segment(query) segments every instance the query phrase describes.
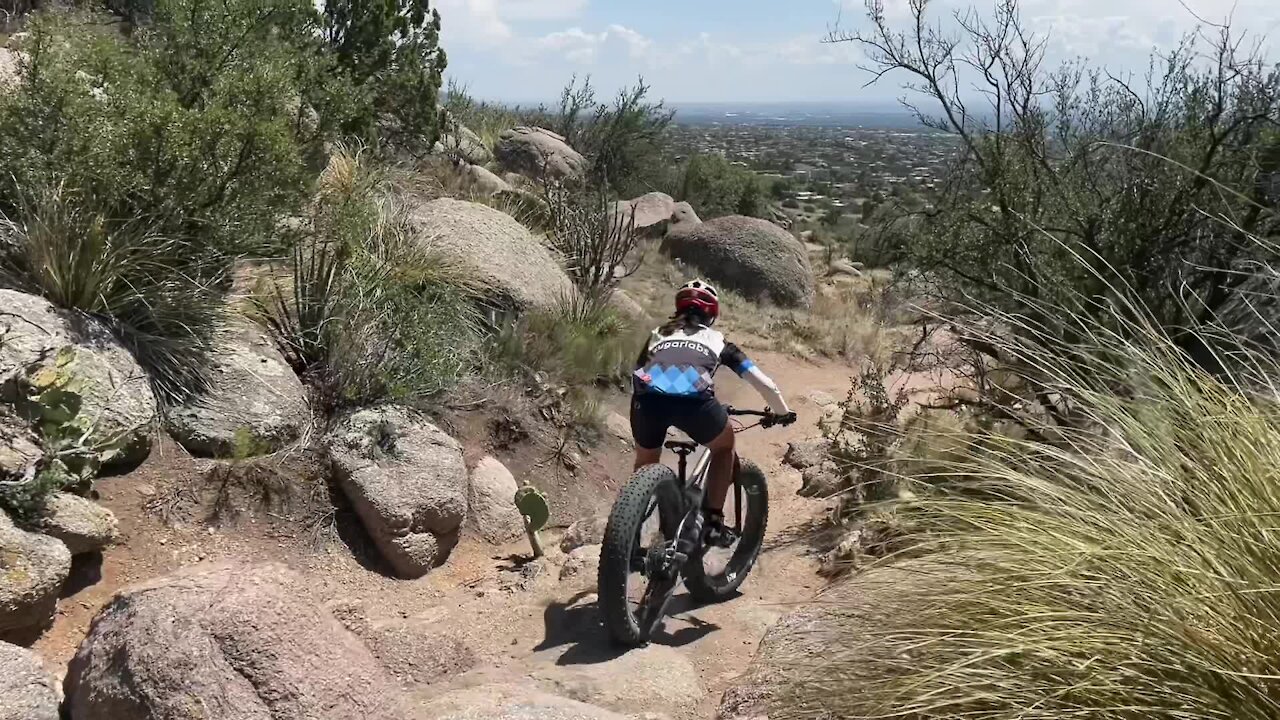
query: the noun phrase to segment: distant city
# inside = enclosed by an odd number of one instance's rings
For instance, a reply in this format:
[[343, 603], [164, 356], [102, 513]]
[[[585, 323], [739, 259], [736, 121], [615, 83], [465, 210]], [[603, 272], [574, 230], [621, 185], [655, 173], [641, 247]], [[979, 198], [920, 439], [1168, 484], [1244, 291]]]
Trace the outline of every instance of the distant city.
[[857, 103], [809, 102], [774, 102], [770, 103], [672, 103], [671, 107], [677, 111], [676, 120], [678, 124], [691, 126], [712, 125], [743, 125], [769, 127], [808, 127], [886, 129], [910, 129], [919, 127], [918, 121], [912, 114], [895, 102]]

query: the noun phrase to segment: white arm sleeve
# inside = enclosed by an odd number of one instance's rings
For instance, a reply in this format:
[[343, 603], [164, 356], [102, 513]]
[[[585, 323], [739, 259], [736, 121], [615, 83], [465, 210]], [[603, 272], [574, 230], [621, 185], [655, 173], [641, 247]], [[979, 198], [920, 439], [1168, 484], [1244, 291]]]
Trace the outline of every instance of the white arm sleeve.
[[757, 367], [752, 364], [742, 376], [765, 400], [774, 414], [786, 414], [790, 411], [779, 389], [772, 379], [770, 378]]

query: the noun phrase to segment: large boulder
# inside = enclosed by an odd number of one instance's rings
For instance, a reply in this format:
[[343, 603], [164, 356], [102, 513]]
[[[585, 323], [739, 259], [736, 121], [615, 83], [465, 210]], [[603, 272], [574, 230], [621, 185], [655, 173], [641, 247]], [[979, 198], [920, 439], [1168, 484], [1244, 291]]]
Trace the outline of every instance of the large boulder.
[[72, 555], [99, 551], [115, 543], [119, 536], [117, 519], [111, 511], [85, 498], [68, 493], [56, 493], [47, 500], [41, 531], [61, 541]]
[[623, 217], [622, 223], [634, 222], [634, 229], [637, 234], [646, 237], [660, 237], [666, 230], [673, 216], [677, 204], [672, 197], [664, 193], [654, 191], [628, 201], [619, 201], [614, 204], [612, 212]]
[[397, 575], [403, 578], [418, 578], [443, 562], [457, 540], [459, 529], [468, 512], [469, 478], [460, 444], [414, 411], [399, 406], [383, 406], [359, 411], [347, 416], [329, 438], [329, 449], [336, 476], [374, 542]]
[[18, 529], [5, 513], [0, 510], [0, 640], [28, 640], [50, 624], [55, 611], [59, 593], [70, 572], [71, 554], [62, 542], [54, 538]]
[[240, 318], [228, 330], [213, 356], [212, 381], [206, 394], [166, 411], [165, 424], [170, 434], [186, 449], [196, 455], [221, 457], [246, 456], [271, 452], [296, 439], [310, 421], [305, 388], [269, 337], [256, 324]]
[[627, 720], [626, 716], [592, 705], [543, 692], [531, 684], [487, 685], [454, 691], [433, 700], [420, 711], [420, 720]]
[[0, 642], [0, 720], [59, 720], [59, 707], [61, 703], [61, 693], [58, 684], [44, 669], [34, 653], [16, 645]]
[[575, 292], [572, 283], [550, 251], [526, 228], [506, 213], [480, 204], [444, 198], [425, 203], [412, 210], [411, 217], [419, 243], [427, 250], [440, 253], [467, 270], [474, 280], [486, 288], [493, 301], [520, 310], [532, 308], [550, 310]]
[[479, 136], [464, 126], [458, 126], [456, 131], [443, 134], [433, 148], [433, 152], [462, 160], [472, 165], [482, 165], [492, 160], [492, 155]]
[[587, 162], [583, 156], [567, 144], [564, 137], [545, 129], [536, 127], [517, 127], [503, 133], [494, 149], [495, 157], [504, 169], [538, 180], [560, 180], [580, 177], [585, 173]]
[[514, 498], [519, 486], [510, 471], [496, 458], [487, 455], [479, 461], [471, 474], [470, 509], [474, 524], [480, 535], [487, 541], [493, 543], [506, 543], [525, 536], [523, 517], [514, 504]]
[[706, 276], [753, 299], [766, 299], [784, 307], [808, 307], [814, 298], [814, 279], [808, 258], [801, 244], [786, 231], [764, 220], [742, 216], [727, 216], [700, 223], [680, 222], [672, 226], [663, 243], [664, 250], [673, 257], [694, 265]]
[[98, 615], [70, 665], [65, 683], [69, 720], [187, 720], [194, 717], [227, 720], [348, 720], [352, 718], [404, 719], [397, 688], [366, 647], [331, 616], [308, 601], [306, 582], [283, 566], [202, 565], [121, 591]]
[[504, 193], [514, 192], [514, 188], [506, 181], [481, 165], [465, 164], [458, 169], [464, 188], [475, 195], [492, 196]]
[[44, 454], [38, 437], [31, 428], [31, 423], [9, 411], [5, 406], [0, 405], [0, 482], [10, 482], [29, 481], [34, 478]]
[[[88, 432], [89, 442], [101, 450], [105, 465], [117, 467], [137, 464], [148, 455], [157, 405], [147, 376], [132, 356], [102, 323], [83, 315], [59, 309], [42, 297], [0, 288], [0, 338], [0, 401], [17, 407], [25, 415], [48, 412], [55, 396], [60, 411], [75, 412], [68, 422]], [[40, 402], [28, 401], [38, 395]]]

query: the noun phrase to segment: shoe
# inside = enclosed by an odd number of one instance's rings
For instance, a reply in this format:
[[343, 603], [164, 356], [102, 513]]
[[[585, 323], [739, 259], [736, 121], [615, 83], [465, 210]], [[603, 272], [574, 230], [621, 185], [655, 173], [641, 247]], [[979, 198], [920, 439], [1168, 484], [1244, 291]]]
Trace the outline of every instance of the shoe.
[[704, 509], [704, 544], [709, 547], [730, 548], [738, 539], [737, 534], [731, 529], [725, 526], [723, 513]]

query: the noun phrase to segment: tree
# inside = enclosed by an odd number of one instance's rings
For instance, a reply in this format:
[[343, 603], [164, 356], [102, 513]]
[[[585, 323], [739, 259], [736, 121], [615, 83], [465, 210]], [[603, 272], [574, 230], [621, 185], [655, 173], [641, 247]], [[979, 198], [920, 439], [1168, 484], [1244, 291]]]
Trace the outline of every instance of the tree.
[[564, 136], [569, 144], [587, 157], [590, 162], [588, 176], [593, 184], [609, 188], [614, 194], [629, 197], [647, 192], [659, 185], [668, 162], [663, 157], [667, 131], [674, 117], [674, 111], [667, 109], [662, 101], [652, 102], [648, 100], [649, 87], [641, 77], [634, 86], [621, 88], [611, 104], [598, 101], [589, 75], [580, 79], [576, 75], [562, 91], [558, 112], [544, 121], [548, 128]]
[[[868, 30], [853, 33], [836, 30], [828, 40], [862, 44], [877, 79], [899, 74], [909, 78], [906, 88], [933, 108], [910, 104], [923, 124], [958, 135], [963, 148], [933, 212], [926, 212], [910, 259], [955, 294], [1024, 315], [1044, 340], [1074, 344], [1077, 324], [1045, 308], [1070, 307], [1105, 323], [1115, 307], [1143, 308], [1160, 325], [1171, 328], [1209, 325], [1239, 297], [1238, 290], [1252, 275], [1248, 268], [1277, 260], [1267, 244], [1253, 241], [1276, 233], [1275, 214], [1264, 210], [1263, 179], [1276, 169], [1265, 161], [1268, 132], [1280, 117], [1280, 71], [1223, 25], [1188, 38], [1170, 54], [1154, 57], [1144, 78], [1123, 77], [1073, 61], [1054, 69], [1044, 66], [1044, 42], [1023, 27], [1017, 0], [999, 0], [993, 15], [986, 18], [971, 10], [954, 15], [954, 31], [930, 20], [931, 0], [908, 0], [911, 19], [903, 32], [891, 27], [882, 0], [867, 0]], [[1189, 351], [1210, 365], [1211, 354], [1195, 346], [1202, 334], [1182, 333]], [[982, 105], [964, 87], [978, 83]], [[1074, 297], [1086, 297], [1095, 305], [1079, 307]]]
[[365, 101], [363, 109], [346, 119], [343, 130], [368, 140], [381, 136], [412, 150], [428, 149], [439, 137], [439, 116], [436, 107], [447, 56], [439, 44], [441, 21], [438, 11], [431, 8], [428, 0], [325, 0], [323, 12], [323, 35], [336, 58], [336, 65]]
[[700, 217], [706, 219], [733, 214], [758, 216], [764, 207], [761, 184], [757, 175], [748, 169], [733, 164], [722, 156], [698, 154], [691, 157], [685, 168], [683, 181], [679, 193], [681, 199], [690, 203]]

